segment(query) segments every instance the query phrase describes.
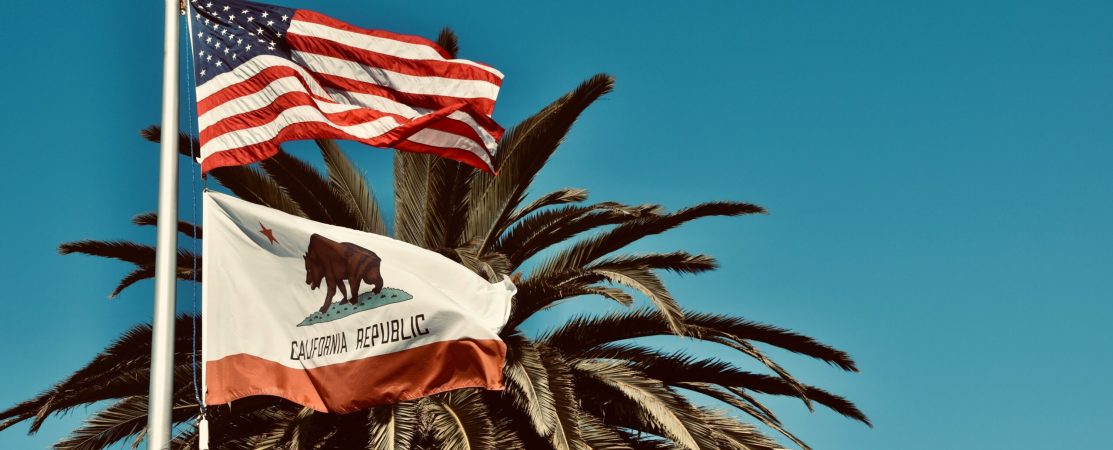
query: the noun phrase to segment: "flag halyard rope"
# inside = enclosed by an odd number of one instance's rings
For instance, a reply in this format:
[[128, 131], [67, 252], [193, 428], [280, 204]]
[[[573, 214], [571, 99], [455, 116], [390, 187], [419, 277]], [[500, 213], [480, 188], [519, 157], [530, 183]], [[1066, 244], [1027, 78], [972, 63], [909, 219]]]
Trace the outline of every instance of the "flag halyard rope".
[[200, 415], [203, 419], [207, 412], [200, 390], [200, 382], [198, 374], [197, 353], [198, 286], [197, 279], [197, 272], [198, 238], [196, 234], [198, 222], [198, 191], [197, 180], [199, 173], [194, 147], [195, 125], [193, 118], [195, 106], [193, 72], [194, 68], [193, 57], [192, 21], [188, 14], [188, 8], [183, 0], [182, 4], [187, 26], [187, 42], [186, 46], [189, 52], [186, 61], [186, 87], [188, 103], [186, 107], [187, 127], [190, 160], [191, 200], [191, 222], [194, 226], [194, 235], [192, 241], [192, 249], [191, 296], [192, 300], [191, 329], [191, 367], [194, 395], [200, 410]]

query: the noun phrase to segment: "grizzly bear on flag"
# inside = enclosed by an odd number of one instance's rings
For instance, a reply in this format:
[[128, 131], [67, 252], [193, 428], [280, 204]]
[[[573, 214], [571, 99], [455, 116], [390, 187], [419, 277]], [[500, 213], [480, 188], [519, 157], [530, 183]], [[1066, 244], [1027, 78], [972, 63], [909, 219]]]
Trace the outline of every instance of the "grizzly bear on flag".
[[[384, 288], [380, 269], [381, 259], [374, 252], [354, 244], [346, 242], [340, 243], [315, 233], [311, 235], [307, 251], [303, 256], [306, 272], [306, 284], [314, 290], [320, 287], [322, 279], [326, 284], [327, 290], [323, 304], [319, 310], [322, 314], [328, 311], [338, 286], [342, 295], [341, 303], [357, 303], [361, 283], [366, 282], [374, 285], [373, 293], [377, 294]], [[343, 280], [348, 280], [350, 287], [350, 294], [346, 289]]]

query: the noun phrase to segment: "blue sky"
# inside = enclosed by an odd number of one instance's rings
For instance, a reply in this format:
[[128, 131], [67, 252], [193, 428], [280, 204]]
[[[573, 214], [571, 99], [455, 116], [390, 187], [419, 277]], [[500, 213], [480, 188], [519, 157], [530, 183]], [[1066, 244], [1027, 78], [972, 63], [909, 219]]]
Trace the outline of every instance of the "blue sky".
[[[812, 414], [795, 402], [775, 402], [788, 426], [817, 449], [1096, 448], [1108, 440], [1101, 432], [1112, 424], [1109, 351], [1113, 262], [1113, 184], [1110, 180], [1113, 106], [1113, 3], [1097, 1], [803, 2], [799, 1], [603, 2], [422, 2], [339, 0], [291, 2], [285, 6], [307, 7], [359, 25], [433, 37], [444, 24], [457, 29], [464, 57], [491, 63], [507, 74], [495, 118], [509, 127], [597, 71], [616, 75], [617, 90], [588, 110], [536, 184], [535, 194], [566, 186], [588, 188], [594, 200], [661, 203], [672, 209], [715, 198], [751, 201], [770, 208], [771, 216], [707, 220], [637, 244], [637, 250], [706, 252], [718, 257], [723, 269], [703, 276], [667, 279], [676, 296], [691, 309], [735, 314], [795, 329], [852, 352], [863, 372], [850, 375], [812, 361], [779, 354], [799, 378], [850, 397], [876, 422], [873, 430], [821, 409]], [[156, 209], [157, 146], [140, 141], [136, 131], [159, 120], [161, 3], [146, 2], [13, 3], [4, 27], [6, 107], [0, 110], [6, 141], [4, 247], [5, 316], [0, 332], [8, 369], [0, 386], [0, 408], [29, 398], [81, 366], [127, 327], [150, 319], [151, 282], [142, 282], [111, 302], [104, 297], [129, 267], [122, 263], [56, 254], [60, 242], [87, 238], [153, 241], [154, 231], [129, 225], [132, 215]], [[86, 410], [78, 409], [28, 438], [22, 425], [0, 433], [0, 448], [45, 448], [75, 426]], [[390, 152], [345, 144], [384, 200], [390, 199]], [[583, 309], [605, 310], [606, 302], [587, 300], [544, 316], [550, 321]], [[183, 177], [183, 217], [188, 217], [190, 181]], [[717, 348], [669, 342], [707, 356]], [[292, 152], [316, 161], [311, 146], [293, 145]], [[190, 289], [180, 290], [180, 310], [191, 310]]]

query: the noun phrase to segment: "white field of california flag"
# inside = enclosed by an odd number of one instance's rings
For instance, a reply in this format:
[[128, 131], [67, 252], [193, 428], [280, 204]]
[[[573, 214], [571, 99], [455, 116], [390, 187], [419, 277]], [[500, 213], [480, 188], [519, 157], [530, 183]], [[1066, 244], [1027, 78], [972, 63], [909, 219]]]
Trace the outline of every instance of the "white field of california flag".
[[250, 395], [277, 395], [318, 411], [343, 413], [465, 387], [502, 388], [502, 369], [507, 348], [497, 335], [507, 319], [515, 288], [509, 279], [493, 284], [440, 254], [382, 236], [315, 222], [218, 193], [204, 193], [203, 287], [202, 306], [203, 374], [206, 404], [221, 404]]

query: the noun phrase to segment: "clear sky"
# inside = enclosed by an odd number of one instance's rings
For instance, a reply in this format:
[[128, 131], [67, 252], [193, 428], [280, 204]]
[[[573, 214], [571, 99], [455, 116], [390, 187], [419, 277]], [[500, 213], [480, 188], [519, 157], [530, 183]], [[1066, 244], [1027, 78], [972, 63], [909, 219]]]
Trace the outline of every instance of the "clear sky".
[[[846, 374], [812, 361], [782, 355], [786, 365], [804, 380], [851, 397], [875, 420], [873, 430], [821, 409], [811, 415], [797, 402], [775, 403], [790, 428], [818, 449], [1101, 448], [1113, 423], [1109, 321], [1113, 313], [1113, 201], [1113, 152], [1113, 1], [857, 1], [519, 2], [289, 0], [285, 6], [307, 7], [359, 25], [433, 37], [444, 24], [457, 29], [463, 57], [491, 63], [507, 74], [495, 118], [508, 127], [597, 71], [616, 75], [618, 89], [587, 112], [536, 184], [535, 194], [566, 186], [589, 188], [594, 200], [660, 202], [673, 209], [709, 199], [754, 201], [771, 209], [771, 216], [706, 220], [639, 244], [637, 250], [685, 250], [718, 256], [723, 269], [703, 276], [667, 279], [678, 298], [692, 309], [730, 313], [795, 329], [847, 350], [858, 359], [862, 374]], [[138, 2], [18, 2], [5, 6], [2, 82], [6, 107], [0, 109], [5, 141], [3, 281], [7, 288], [0, 337], [5, 356], [0, 408], [28, 398], [73, 372], [128, 327], [150, 319], [152, 282], [141, 282], [111, 302], [104, 297], [130, 268], [124, 263], [55, 253], [59, 242], [81, 239], [129, 239], [154, 243], [154, 229], [130, 226], [131, 216], [156, 209], [157, 146], [139, 140], [137, 130], [160, 119], [161, 1]], [[0, 433], [0, 449], [45, 448], [73, 428], [86, 411], [79, 409], [28, 439], [24, 425]], [[389, 152], [345, 144], [384, 201], [391, 199]], [[311, 146], [294, 145], [293, 153], [317, 161]], [[182, 289], [179, 309], [192, 310], [190, 291]], [[606, 308], [604, 301], [587, 300], [588, 308]], [[183, 218], [192, 198], [183, 190]]]

